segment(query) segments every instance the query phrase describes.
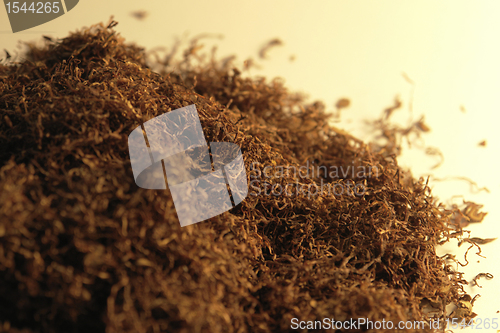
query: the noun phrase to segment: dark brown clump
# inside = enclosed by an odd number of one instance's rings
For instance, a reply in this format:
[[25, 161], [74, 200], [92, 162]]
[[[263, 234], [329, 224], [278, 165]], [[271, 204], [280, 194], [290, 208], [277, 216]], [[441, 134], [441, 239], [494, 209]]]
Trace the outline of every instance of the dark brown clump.
[[[376, 152], [359, 140], [329, 125], [323, 103], [305, 104], [301, 96], [288, 92], [278, 80], [246, 79], [226, 62], [208, 61], [194, 64], [189, 55], [170, 72], [171, 60], [163, 62], [160, 75], [147, 68], [144, 50], [127, 44], [108, 27], [99, 25], [39, 48], [32, 47], [25, 62], [0, 66], [0, 289], [0, 327], [37, 332], [288, 332], [293, 318], [304, 320], [367, 318], [371, 320], [421, 320], [430, 317], [445, 319], [444, 305], [452, 303], [460, 306], [459, 316], [471, 318], [471, 297], [464, 292], [462, 276], [435, 253], [435, 245], [463, 234], [459, 223], [453, 224], [459, 211], [445, 209], [434, 200], [424, 179], [416, 180], [399, 168], [391, 148]], [[370, 166], [379, 171], [371, 177], [289, 176], [265, 179], [270, 187], [298, 182], [310, 186], [323, 182], [333, 184], [364, 183], [365, 194], [277, 196], [251, 193], [244, 202], [228, 213], [181, 229], [169, 191], [144, 190], [135, 185], [128, 156], [127, 135], [142, 123], [158, 115], [195, 103], [208, 141], [234, 141], [243, 151], [249, 181], [266, 166], [299, 166], [310, 160], [321, 166]], [[430, 316], [423, 313], [429, 306], [435, 307]]]

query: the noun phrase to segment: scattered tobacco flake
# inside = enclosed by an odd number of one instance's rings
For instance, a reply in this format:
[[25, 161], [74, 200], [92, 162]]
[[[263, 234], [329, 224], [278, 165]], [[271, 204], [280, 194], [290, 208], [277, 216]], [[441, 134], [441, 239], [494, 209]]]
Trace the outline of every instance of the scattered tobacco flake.
[[425, 154], [432, 156], [438, 156], [440, 160], [437, 164], [436, 164], [430, 169], [435, 169], [442, 165], [442, 164], [444, 161], [444, 156], [440, 149], [436, 147], [427, 147], [425, 151]]
[[488, 244], [489, 243], [496, 240], [498, 238], [492, 238], [484, 239], [476, 237], [471, 237], [473, 238], [466, 237], [468, 238], [463, 238], [459, 240], [458, 244], [459, 248], [463, 243], [467, 242], [467, 243], [471, 244], [470, 246], [465, 253], [464, 256], [466, 263], [465, 265], [460, 263], [459, 264], [463, 266], [467, 265], [469, 263], [467, 259], [467, 257], [469, 250], [475, 246], [478, 250], [477, 255], [483, 257], [483, 258], [485, 257], [481, 255], [482, 251], [480, 245]]
[[[470, 187], [470, 192], [473, 193], [478, 193], [482, 191], [484, 191], [488, 193], [490, 193], [489, 189], [486, 187], [479, 187], [479, 185], [474, 181], [467, 177], [461, 176], [448, 176], [446, 177], [433, 177], [433, 181], [441, 181], [460, 180], [469, 183]], [[476, 204], [472, 203], [470, 203], [474, 205]], [[481, 205], [479, 208], [483, 207]]]
[[[384, 155], [385, 156], [399, 156], [402, 152], [402, 142], [404, 138], [410, 148], [413, 142], [421, 137], [422, 133], [430, 131], [430, 128], [424, 123], [424, 119], [423, 115], [418, 121], [412, 121], [406, 126], [402, 126], [391, 122], [390, 119], [394, 111], [398, 110], [403, 106], [402, 102], [398, 96], [396, 96], [393, 105], [385, 109], [381, 118], [374, 121], [367, 121], [375, 130], [375, 131], [380, 133], [373, 144], [375, 151]], [[385, 144], [378, 144], [379, 139], [385, 139]]]
[[335, 105], [336, 109], [336, 111], [334, 115], [334, 118], [340, 118], [341, 114], [341, 110], [349, 107], [351, 102], [350, 101], [348, 98], [340, 98]]
[[336, 106], [337, 109], [341, 109], [346, 108], [350, 106], [350, 100], [346, 98], [342, 98], [338, 100], [335, 106]]
[[459, 247], [463, 242], [467, 242], [482, 245], [489, 243], [497, 239], [498, 238], [489, 238], [485, 239], [477, 237], [474, 237], [470, 238], [466, 238], [462, 239], [459, 243]]
[[143, 20], [150, 14], [147, 11], [143, 10], [138, 10], [130, 13], [131, 15], [132, 16], [137, 19], [142, 21]]
[[483, 205], [468, 201], [468, 202], [463, 201], [465, 206], [462, 210], [462, 214], [466, 217], [468, 222], [471, 223], [477, 223], [482, 222], [484, 218], [487, 214], [487, 212], [480, 212], [480, 211], [483, 207]]
[[283, 45], [283, 43], [280, 39], [276, 38], [275, 38], [266, 43], [260, 50], [259, 53], [259, 57], [262, 59], [267, 59], [268, 57], [268, 55], [267, 54], [270, 49], [274, 47]]
[[471, 305], [474, 305], [475, 301], [480, 297], [482, 296], [479, 294], [478, 294], [474, 296], [471, 301]]
[[483, 288], [477, 282], [478, 279], [483, 278], [487, 278], [485, 279], [490, 280], [494, 278], [494, 276], [490, 273], [478, 273], [480, 274], [476, 275], [472, 281], [472, 286], [478, 286], [479, 288]]
[[397, 96], [394, 101], [394, 105], [393, 105], [389, 107], [384, 110], [385, 116], [385, 120], [388, 120], [391, 116], [393, 112], [401, 108], [402, 106], [402, 102], [398, 96]]
[[[454, 316], [473, 319], [472, 299], [464, 290], [463, 273], [454, 270], [455, 255], [437, 256], [435, 246], [463, 236], [463, 229], [456, 224], [457, 210], [466, 221], [484, 217], [469, 203], [469, 210], [447, 209], [432, 196], [428, 178], [416, 179], [397, 164], [398, 135], [423, 132], [415, 123], [410, 129], [396, 129], [382, 119], [387, 145], [376, 148], [329, 124], [330, 115], [322, 102], [308, 103], [301, 94], [290, 92], [280, 80], [243, 77], [230, 61], [203, 57], [194, 41], [179, 60], [175, 60], [176, 47], [163, 59], [151, 62], [143, 48], [126, 43], [112, 28], [116, 22], [84, 29], [42, 47], [31, 45], [22, 62], [0, 66], [0, 304], [0, 327], [5, 330], [31, 332], [289, 332], [292, 318], [303, 320], [366, 318], [383, 321], [447, 319], [446, 305], [455, 304]], [[361, 196], [320, 193], [314, 196], [250, 194], [239, 206], [207, 221], [181, 229], [170, 191], [144, 190], [135, 185], [127, 148], [128, 134], [149, 119], [191, 104], [196, 104], [207, 142], [229, 141], [241, 147], [249, 180], [268, 166], [301, 167], [307, 160], [324, 167], [370, 166], [380, 171], [362, 180], [349, 174], [341, 178], [291, 174], [263, 179], [269, 186], [293, 184], [316, 185], [325, 182], [344, 185], [360, 180], [367, 190]], [[432, 314], [425, 311], [426, 303], [433, 306]], [[432, 332], [428, 327], [418, 332]]]
[[464, 318], [471, 319], [475, 317], [477, 315], [472, 312], [473, 302], [476, 298], [472, 299], [470, 295], [466, 295], [462, 296], [458, 303], [456, 308], [451, 315], [452, 317], [461, 319]]
[[422, 116], [415, 124], [415, 125], [420, 131], [425, 132], [429, 132], [430, 130], [430, 128], [426, 125], [424, 121], [424, 117]]
[[482, 147], [485, 147], [487, 145], [487, 141], [485, 140], [482, 141], [477, 144]]
[[253, 67], [258, 68], [256, 69], [261, 69], [261, 66], [258, 65], [253, 58], [248, 58], [250, 59], [246, 59], [243, 63], [243, 70], [248, 70]]
[[471, 201], [464, 201], [461, 209], [457, 204], [453, 204], [451, 208], [453, 213], [451, 219], [453, 224], [461, 228], [465, 227], [469, 225], [469, 223], [479, 223], [483, 221], [485, 216], [489, 213], [483, 212], [479, 212], [484, 206]]

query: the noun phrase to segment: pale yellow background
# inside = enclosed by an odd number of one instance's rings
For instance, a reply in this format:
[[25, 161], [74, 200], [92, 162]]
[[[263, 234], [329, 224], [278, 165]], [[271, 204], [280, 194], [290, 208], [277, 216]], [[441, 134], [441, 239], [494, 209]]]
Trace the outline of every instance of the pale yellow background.
[[[345, 120], [340, 126], [365, 138], [363, 119], [378, 117], [383, 109], [392, 103], [394, 96], [399, 94], [405, 103], [405, 109], [398, 112], [400, 119], [406, 120], [411, 87], [400, 74], [404, 71], [416, 84], [414, 99], [414, 119], [423, 112], [432, 132], [425, 137], [425, 144], [440, 147], [445, 156], [445, 164], [433, 171], [436, 176], [467, 176], [490, 189], [490, 193], [471, 194], [467, 183], [458, 181], [434, 183], [435, 194], [445, 201], [455, 194], [463, 194], [466, 199], [484, 203], [489, 214], [481, 225], [471, 227], [476, 237], [497, 237], [500, 233], [499, 219], [500, 211], [500, 161], [497, 157], [500, 150], [500, 45], [500, 1], [432, 1], [426, 0], [342, 1], [328, 0], [176, 1], [82, 0], [73, 10], [57, 20], [15, 35], [11, 33], [5, 10], [0, 8], [0, 49], [14, 50], [17, 40], [39, 39], [42, 34], [63, 37], [71, 30], [109, 19], [112, 14], [119, 23], [116, 29], [129, 40], [147, 47], [170, 46], [176, 37], [193, 36], [202, 33], [223, 33], [225, 38], [219, 41], [219, 55], [237, 54], [239, 63], [249, 57], [257, 58], [257, 51], [264, 42], [277, 36], [286, 44], [269, 52], [269, 60], [260, 62], [262, 70], [252, 70], [253, 75], [282, 76], [290, 88], [306, 92], [313, 98], [323, 99], [331, 110], [335, 101], [344, 95], [352, 100], [352, 106], [344, 112]], [[477, 300], [475, 310], [481, 318], [500, 318], [500, 299], [499, 241], [483, 246], [484, 260], [470, 251], [466, 279], [471, 280], [477, 272], [491, 272], [496, 278], [490, 281], [480, 280], [483, 287], [468, 289], [472, 294], [481, 293], [482, 297]], [[401, 158], [401, 164], [411, 167], [416, 175], [427, 174], [436, 161], [415, 149]], [[142, 22], [129, 14], [136, 10], [146, 10], [150, 15]], [[463, 260], [466, 244], [457, 249], [454, 241], [450, 248]], [[478, 147], [476, 143], [487, 139], [487, 148]], [[466, 108], [466, 113], [460, 112], [460, 104]], [[292, 63], [289, 59], [291, 54], [297, 58]]]

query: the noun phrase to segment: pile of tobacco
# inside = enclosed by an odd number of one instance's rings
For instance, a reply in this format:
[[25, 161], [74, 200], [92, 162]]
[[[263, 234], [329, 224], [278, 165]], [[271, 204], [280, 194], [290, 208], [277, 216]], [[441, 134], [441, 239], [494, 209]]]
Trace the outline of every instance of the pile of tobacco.
[[[171, 55], [151, 63], [150, 54], [136, 46], [127, 44], [113, 30], [114, 24], [93, 26], [56, 41], [46, 37], [42, 48], [32, 45], [21, 61], [0, 63], [0, 321], [0, 332], [293, 332], [293, 319], [310, 322], [332, 317], [336, 321], [364, 318], [374, 321], [400, 321], [474, 317], [471, 298], [463, 289], [465, 282], [452, 256], [438, 257], [435, 246], [463, 235], [462, 226], [455, 221], [469, 219], [459, 208], [446, 208], [433, 198], [425, 179], [417, 180], [397, 165], [394, 140], [384, 147], [369, 145], [330, 125], [324, 103], [306, 103], [304, 98], [287, 90], [280, 81], [246, 77], [230, 62], [197, 55], [196, 40], [176, 63]], [[206, 221], [181, 228], [170, 191], [141, 189], [135, 183], [128, 150], [128, 134], [151, 118], [195, 103], [207, 142], [232, 142], [241, 147], [249, 185], [248, 197], [233, 209]], [[324, 172], [303, 174], [282, 171], [306, 166], [340, 170], [365, 169], [372, 173], [328, 174]], [[319, 184], [346, 189], [345, 193], [301, 191], [297, 189], [316, 189]], [[278, 188], [297, 183], [287, 194], [275, 195]], [[366, 325], [350, 331], [376, 331]], [[451, 315], [444, 307], [454, 305]]]

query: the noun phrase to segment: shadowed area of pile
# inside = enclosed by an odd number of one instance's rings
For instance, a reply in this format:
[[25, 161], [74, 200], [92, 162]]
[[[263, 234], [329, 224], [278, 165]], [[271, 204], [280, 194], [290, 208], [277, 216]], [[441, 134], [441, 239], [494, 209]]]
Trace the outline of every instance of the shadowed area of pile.
[[[301, 96], [290, 92], [278, 81], [245, 78], [227, 63], [210, 61], [196, 64], [187, 57], [172, 71], [148, 69], [144, 50], [126, 43], [112, 30], [100, 24], [39, 48], [33, 46], [21, 63], [0, 65], [0, 316], [0, 327], [5, 331], [50, 332], [289, 332], [292, 317], [307, 320], [364, 318], [391, 321], [424, 319], [423, 304], [436, 305], [436, 318], [444, 319], [444, 306], [465, 296], [462, 277], [435, 254], [435, 245], [462, 232], [450, 224], [450, 212], [436, 203], [423, 179], [417, 180], [400, 168], [390, 151], [373, 152], [368, 145], [329, 125], [323, 103], [306, 104]], [[321, 179], [316, 175], [264, 178], [270, 185], [296, 183], [306, 184], [360, 182], [367, 187], [364, 196], [327, 194], [289, 196], [250, 192], [244, 202], [223, 215], [181, 229], [169, 191], [139, 189], [134, 182], [127, 147], [128, 133], [152, 117], [195, 103], [208, 142], [234, 142], [242, 148], [249, 182], [266, 166], [301, 166], [308, 160], [322, 166], [372, 166], [380, 172], [369, 178]]]

